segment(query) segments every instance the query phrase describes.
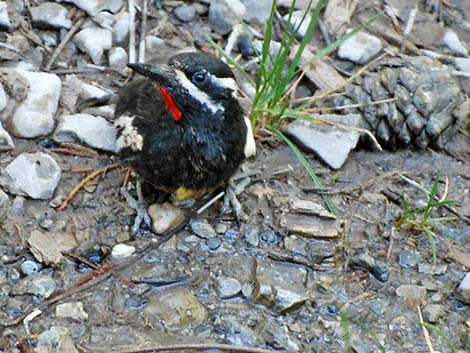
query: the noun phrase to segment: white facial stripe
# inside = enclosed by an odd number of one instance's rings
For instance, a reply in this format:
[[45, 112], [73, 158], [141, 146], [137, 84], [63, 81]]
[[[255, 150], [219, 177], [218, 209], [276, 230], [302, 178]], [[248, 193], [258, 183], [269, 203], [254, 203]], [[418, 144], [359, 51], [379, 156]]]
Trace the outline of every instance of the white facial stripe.
[[138, 151], [142, 150], [143, 142], [143, 135], [139, 134], [135, 126], [132, 125], [134, 117], [128, 116], [123, 115], [118, 118], [114, 124], [117, 129], [122, 129], [119, 137], [116, 141], [116, 147], [117, 153], [124, 148], [129, 148], [133, 151]]
[[244, 151], [245, 157], [248, 158], [255, 155], [256, 153], [256, 145], [251, 125], [251, 122], [248, 117], [245, 116], [244, 118], [247, 128], [246, 143], [245, 141]]
[[210, 109], [213, 114], [219, 111], [225, 111], [222, 105], [213, 102], [211, 98], [204, 92], [195, 86], [186, 76], [183, 72], [179, 70], [175, 70], [176, 78], [182, 86], [188, 91], [190, 95], [196, 99], [202, 104], [206, 105]]
[[230, 89], [232, 92], [232, 96], [236, 98], [238, 89], [238, 86], [236, 82], [233, 78], [228, 77], [224, 78], [220, 78], [215, 76], [211, 74], [209, 74], [209, 76], [212, 82], [219, 87], [225, 89]]

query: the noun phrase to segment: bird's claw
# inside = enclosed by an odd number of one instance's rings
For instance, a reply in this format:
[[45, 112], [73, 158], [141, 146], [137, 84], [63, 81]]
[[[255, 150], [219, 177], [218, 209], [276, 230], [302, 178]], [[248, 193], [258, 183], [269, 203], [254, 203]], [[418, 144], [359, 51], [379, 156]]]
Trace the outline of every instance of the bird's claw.
[[137, 214], [135, 218], [134, 223], [132, 227], [132, 233], [135, 234], [139, 231], [142, 221], [150, 229], [152, 225], [152, 221], [148, 213], [147, 208], [144, 201], [135, 199], [129, 192], [126, 188], [121, 188], [121, 193], [130, 207], [135, 210]]
[[236, 192], [233, 186], [228, 185], [225, 190], [224, 200], [222, 208], [222, 213], [226, 213], [231, 206], [237, 223], [239, 226], [242, 221], [246, 221], [248, 217], [243, 210], [242, 206], [237, 197]]

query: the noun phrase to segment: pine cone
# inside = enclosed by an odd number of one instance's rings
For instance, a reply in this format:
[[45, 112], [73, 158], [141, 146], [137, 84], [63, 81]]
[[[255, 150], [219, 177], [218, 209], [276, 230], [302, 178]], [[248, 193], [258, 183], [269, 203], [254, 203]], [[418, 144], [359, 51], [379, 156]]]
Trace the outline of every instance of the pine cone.
[[360, 113], [363, 117], [364, 127], [374, 134], [382, 146], [392, 149], [412, 144], [422, 149], [428, 146], [442, 148], [451, 136], [455, 134], [461, 122], [470, 113], [470, 104], [468, 99], [461, 89], [458, 80], [450, 74], [450, 70], [435, 60], [425, 57], [411, 57], [407, 58], [393, 58], [382, 62], [364, 76], [358, 79], [346, 89], [345, 95], [335, 99], [334, 106], [372, 102], [396, 97], [397, 101], [376, 105], [368, 105], [355, 109], [348, 109], [347, 113]]

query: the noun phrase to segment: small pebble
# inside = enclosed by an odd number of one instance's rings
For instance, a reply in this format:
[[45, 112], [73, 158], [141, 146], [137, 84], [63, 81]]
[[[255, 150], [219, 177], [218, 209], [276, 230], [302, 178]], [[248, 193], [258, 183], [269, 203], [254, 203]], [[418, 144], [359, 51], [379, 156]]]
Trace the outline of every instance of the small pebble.
[[226, 224], [221, 223], [217, 223], [214, 228], [215, 230], [218, 234], [222, 234], [226, 232], [228, 228]]
[[120, 47], [113, 47], [109, 52], [108, 56], [109, 64], [112, 67], [117, 67], [122, 68], [126, 67], [126, 66], [128, 62], [128, 55], [124, 48]]
[[216, 237], [207, 240], [206, 243], [209, 249], [215, 251], [213, 250], [217, 250], [220, 247], [222, 243], [220, 239]]
[[366, 33], [363, 31], [356, 34], [345, 41], [339, 46], [337, 54], [338, 57], [344, 59], [360, 64], [366, 63], [379, 53], [382, 48], [382, 45], [380, 39], [376, 37]]
[[237, 279], [228, 277], [222, 277], [218, 278], [218, 289], [219, 297], [223, 299], [226, 299], [237, 295], [241, 291], [242, 287], [240, 283]]
[[213, 238], [217, 236], [216, 232], [206, 219], [193, 219], [190, 221], [190, 225], [191, 231], [199, 237], [205, 239]]
[[175, 9], [174, 12], [177, 17], [183, 22], [189, 22], [193, 20], [197, 12], [195, 7], [184, 4]]
[[113, 247], [111, 255], [115, 258], [126, 258], [132, 255], [135, 251], [135, 247], [131, 246], [121, 243], [122, 244], [118, 244]]
[[25, 260], [21, 265], [21, 271], [24, 275], [28, 276], [32, 274], [38, 273], [41, 270], [42, 266], [41, 264], [30, 260]]

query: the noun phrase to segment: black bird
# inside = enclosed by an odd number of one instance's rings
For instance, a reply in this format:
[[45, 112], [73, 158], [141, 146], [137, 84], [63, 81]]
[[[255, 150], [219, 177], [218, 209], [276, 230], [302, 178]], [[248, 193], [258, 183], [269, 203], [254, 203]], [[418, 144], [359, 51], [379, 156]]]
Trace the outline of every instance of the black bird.
[[[129, 83], [120, 92], [115, 112], [115, 125], [117, 129], [117, 150], [121, 157], [129, 162], [142, 177], [156, 188], [174, 194], [178, 200], [200, 196], [227, 183], [243, 160], [255, 154], [256, 148], [250, 121], [245, 115], [237, 100], [237, 84], [232, 71], [227, 65], [211, 54], [191, 52], [174, 55], [166, 65], [128, 64], [130, 68], [144, 76]], [[139, 211], [134, 228], [135, 232], [140, 225]]]

